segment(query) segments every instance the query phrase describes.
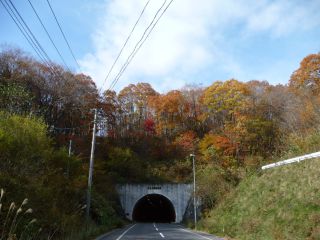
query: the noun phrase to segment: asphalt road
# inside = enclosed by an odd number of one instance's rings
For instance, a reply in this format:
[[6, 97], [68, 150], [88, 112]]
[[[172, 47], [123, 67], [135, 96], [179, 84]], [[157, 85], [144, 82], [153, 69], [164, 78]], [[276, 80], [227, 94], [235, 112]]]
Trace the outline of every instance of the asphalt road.
[[176, 240], [222, 240], [222, 238], [215, 237], [215, 236], [204, 233], [196, 232], [189, 230], [178, 224], [151, 223], [138, 223], [136, 224], [130, 225], [122, 229], [115, 230], [115, 231], [106, 234], [96, 239], [97, 240], [134, 240], [132, 239], [139, 240], [150, 240], [148, 239], [159, 240], [169, 239]]

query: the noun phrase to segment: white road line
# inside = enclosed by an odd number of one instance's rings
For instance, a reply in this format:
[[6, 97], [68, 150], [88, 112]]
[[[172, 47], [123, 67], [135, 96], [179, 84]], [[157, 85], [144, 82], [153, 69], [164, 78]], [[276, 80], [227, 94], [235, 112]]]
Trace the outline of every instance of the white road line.
[[125, 234], [135, 226], [137, 225], [135, 224], [129, 228], [120, 235], [116, 240], [120, 240]]
[[158, 230], [158, 228], [157, 228], [155, 223], [153, 223], [153, 225], [156, 230], [157, 232]]
[[183, 231], [188, 232], [200, 237], [204, 238], [202, 239], [212, 240], [212, 238], [209, 238], [196, 233], [188, 230], [187, 229], [179, 228]]
[[159, 233], [162, 238], [164, 238], [164, 235], [161, 233]]

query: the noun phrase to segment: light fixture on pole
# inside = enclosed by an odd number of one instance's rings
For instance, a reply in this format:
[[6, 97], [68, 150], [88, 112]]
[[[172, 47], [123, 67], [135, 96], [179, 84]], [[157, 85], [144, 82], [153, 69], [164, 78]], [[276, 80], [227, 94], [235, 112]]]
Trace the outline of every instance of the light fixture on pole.
[[193, 197], [194, 213], [194, 224], [196, 230], [197, 222], [197, 214], [196, 197], [196, 184], [195, 167], [195, 156], [194, 154], [190, 154], [190, 157], [192, 157], [193, 163]]

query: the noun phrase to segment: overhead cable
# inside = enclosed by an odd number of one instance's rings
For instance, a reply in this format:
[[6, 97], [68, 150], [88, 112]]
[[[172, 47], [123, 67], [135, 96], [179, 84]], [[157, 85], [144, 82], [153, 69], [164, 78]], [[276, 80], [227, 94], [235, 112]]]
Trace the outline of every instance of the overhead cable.
[[35, 8], [31, 2], [30, 0], [28, 0], [28, 1], [34, 12], [37, 17], [37, 18], [42, 26], [42, 27], [46, 33], [46, 34], [48, 37], [50, 41], [54, 47], [56, 51], [60, 57], [60, 58], [64, 64], [67, 69], [71, 72], [71, 71], [66, 63], [66, 62], [61, 53], [58, 49], [52, 38], [44, 24], [40, 17]]
[[141, 11], [139, 16], [130, 32], [122, 47], [115, 60], [110, 68], [106, 77], [102, 85], [99, 90], [100, 93], [102, 89], [107, 80], [111, 73], [114, 67], [122, 53], [127, 44], [131, 37], [135, 29], [146, 9], [150, 1], [151, 0], [148, 0]]
[[50, 0], [47, 0], [48, 5], [52, 13], [57, 24], [64, 39], [64, 41], [65, 41], [72, 56], [75, 62], [79, 69], [80, 67], [80, 66], [75, 56], [67, 39], [57, 18], [55, 13], [49, 1]]
[[19, 24], [13, 15], [8, 8], [4, 3], [2, 0], [0, 0], [0, 1], [2, 5], [10, 16], [16, 25], [19, 29], [22, 34], [26, 39], [35, 52], [42, 61], [44, 61], [44, 60], [36, 48], [33, 43], [29, 38], [27, 34], [27, 33], [24, 32], [24, 30], [20, 24], [19, 26]]
[[48, 69], [54, 76], [58, 78], [62, 78], [67, 84], [68, 82], [60, 72], [57, 72], [55, 68], [52, 66], [52, 62], [50, 58], [45, 50], [41, 45], [35, 35], [30, 28], [19, 12], [18, 10], [12, 2], [11, 0], [0, 0], [5, 9], [8, 13], [23, 35], [34, 50], [38, 56], [48, 68]]
[[[155, 15], [151, 22], [146, 29], [134, 48], [134, 49], [129, 56], [126, 61], [121, 68], [119, 72], [116, 76], [114, 80], [111, 84], [108, 90], [109, 90], [113, 89], [116, 84], [117, 83], [129, 64], [130, 64], [132, 60], [145, 42], [151, 33], [158, 22], [167, 10], [174, 0], [171, 0], [167, 6], [166, 6], [162, 12], [161, 11], [162, 10], [167, 0], [164, 1], [164, 2], [158, 10]], [[160, 16], [157, 18], [160, 12], [161, 12]], [[149, 33], [148, 31], [149, 29]]]
[[24, 24], [31, 35], [32, 37], [35, 41], [37, 45], [40, 49], [44, 55], [46, 59], [50, 62], [52, 62], [49, 57], [45, 50], [44, 49], [35, 36], [32, 31], [29, 27], [28, 25], [23, 18], [15, 6], [12, 2], [11, 0], [9, 0], [9, 1], [11, 5], [14, 9], [15, 11], [18, 15], [21, 20], [22, 20], [23, 24]]
[[10, 5], [7, 0], [1, 0], [1, 2], [3, 6], [12, 19], [19, 29], [28, 42], [34, 50], [40, 59], [45, 63], [49, 63], [50, 59], [48, 59], [46, 53], [44, 53], [43, 49], [37, 40], [36, 40], [34, 35], [18, 11], [14, 6], [12, 2], [10, 0]]

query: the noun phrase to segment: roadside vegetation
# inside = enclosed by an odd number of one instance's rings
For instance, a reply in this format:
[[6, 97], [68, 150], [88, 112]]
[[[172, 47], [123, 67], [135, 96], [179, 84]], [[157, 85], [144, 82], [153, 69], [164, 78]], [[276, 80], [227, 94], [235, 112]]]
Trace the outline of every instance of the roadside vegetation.
[[[5, 233], [14, 229], [21, 232], [25, 226], [21, 224], [14, 226], [18, 219], [14, 216], [20, 211], [25, 211], [19, 208], [19, 202], [25, 202], [25, 197], [29, 198], [28, 203], [35, 219], [37, 219], [35, 225], [41, 230], [36, 237], [32, 237], [29, 239], [37, 239], [42, 236], [57, 239], [64, 239], [70, 234], [78, 233], [77, 237], [72, 239], [80, 239], [79, 234], [86, 235], [86, 231], [81, 232], [80, 229], [86, 229], [83, 212], [85, 207], [86, 172], [82, 168], [81, 158], [73, 156], [69, 157], [66, 150], [62, 148], [58, 149], [54, 149], [52, 139], [47, 136], [47, 127], [41, 119], [0, 112], [0, 152], [2, 153], [0, 157], [0, 166], [1, 170], [0, 179], [0, 184], [7, 193], [1, 195], [1, 211], [8, 212], [8, 217], [2, 213], [1, 216], [2, 225], [1, 230]], [[120, 224], [121, 222], [112, 206], [112, 202], [98, 193], [94, 193], [93, 202], [93, 212], [96, 221], [104, 225], [104, 230]], [[92, 232], [95, 231], [94, 222], [91, 222], [88, 229]]]
[[[313, 240], [320, 239], [320, 159], [312, 159], [300, 162], [265, 170], [257, 169], [248, 173], [239, 184], [239, 185], [229, 191], [218, 203], [205, 213], [199, 225], [201, 229], [217, 235], [232, 239], [304, 239]], [[308, 153], [319, 151], [320, 143], [320, 132], [316, 131], [304, 137], [302, 136], [293, 135], [288, 141], [287, 151], [283, 153], [282, 159], [298, 156]], [[221, 187], [213, 187], [217, 189], [221, 189]]]
[[[20, 50], [7, 48], [0, 51], [0, 187], [6, 190], [5, 206], [14, 201], [18, 203], [28, 198], [38, 225], [42, 229], [38, 239], [83, 239], [123, 224], [123, 215], [115, 189], [117, 183], [136, 182], [192, 182], [192, 164], [190, 154], [195, 153], [197, 166], [198, 195], [202, 200], [202, 216], [208, 216], [216, 207], [224, 204], [237, 189], [257, 176], [250, 177], [261, 165], [277, 160], [282, 157], [319, 150], [320, 102], [320, 81], [319, 70], [320, 54], [312, 54], [303, 59], [299, 69], [292, 74], [288, 85], [272, 85], [265, 81], [254, 80], [246, 83], [234, 79], [213, 82], [211, 86], [205, 87], [194, 85], [160, 94], [147, 83], [130, 84], [117, 93], [111, 90], [100, 93], [90, 76], [73, 73], [54, 63], [49, 67]], [[91, 144], [93, 114], [91, 108], [101, 108], [98, 127], [93, 182], [93, 196], [90, 225], [86, 227], [84, 213], [89, 157]], [[203, 225], [221, 232], [216, 224], [209, 225]], [[67, 152], [72, 139], [71, 157]], [[225, 234], [235, 235], [234, 229]]]
[[233, 239], [292, 239], [306, 239], [313, 240], [320, 239], [320, 181], [319, 176], [320, 170], [320, 159], [313, 159], [264, 171], [260, 174], [255, 174], [246, 178], [212, 210], [208, 212], [200, 224], [201, 228], [205, 230], [220, 236], [227, 236]]

